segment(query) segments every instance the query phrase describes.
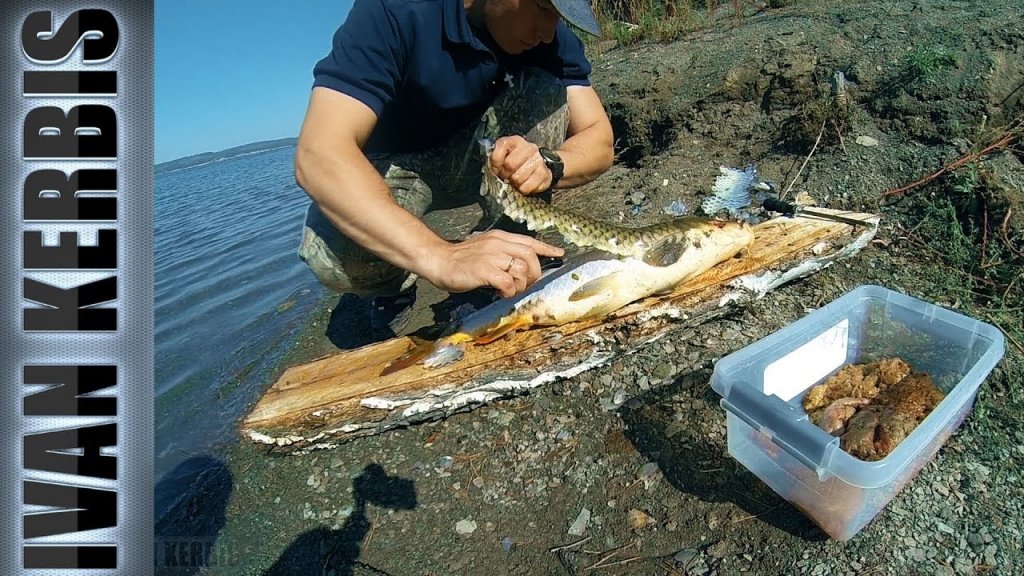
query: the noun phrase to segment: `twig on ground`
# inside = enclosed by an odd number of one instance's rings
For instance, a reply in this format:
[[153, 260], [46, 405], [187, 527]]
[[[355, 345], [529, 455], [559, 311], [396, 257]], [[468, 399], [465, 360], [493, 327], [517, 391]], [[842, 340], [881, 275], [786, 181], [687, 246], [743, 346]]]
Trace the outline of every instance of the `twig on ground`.
[[596, 566], [589, 569], [597, 570], [625, 564], [632, 562], [641, 558], [640, 556], [634, 556], [625, 559], [610, 563], [599, 566]]
[[603, 557], [596, 562], [584, 568], [584, 570], [592, 570], [604, 566], [609, 560], [628, 548], [635, 546], [637, 542], [635, 540], [626, 544], [607, 552]]
[[1014, 256], [1024, 258], [1024, 251], [1020, 251], [1015, 248], [1010, 240], [1008, 232], [1008, 224], [1013, 211], [1012, 209], [1008, 209], [1001, 226], [1001, 233], [1004, 243]]
[[380, 515], [379, 509], [375, 514], [374, 522], [370, 526], [367, 535], [361, 548], [364, 551], [368, 549], [374, 534], [374, 530], [376, 526], [379, 521]]
[[1002, 332], [1007, 341], [1015, 347], [1022, 356], [1024, 356], [1024, 344], [1022, 344], [1014, 338], [1012, 334], [1001, 326], [993, 314], [987, 313], [986, 315], [988, 319], [996, 328]]
[[983, 234], [981, 250], [981, 265], [984, 269], [987, 252], [988, 242], [988, 216], [987, 203], [983, 205], [983, 221], [982, 232]]
[[734, 520], [731, 524], [736, 524], [742, 522], [759, 517], [763, 515], [778, 509], [781, 505], [777, 505], [769, 509], [757, 514], [750, 515]]
[[553, 553], [572, 548], [583, 544], [587, 542], [593, 538], [589, 536], [573, 543], [561, 546], [550, 548], [549, 551]]
[[978, 151], [965, 154], [934, 172], [902, 187], [886, 191], [881, 195], [882, 199], [903, 193], [934, 180], [943, 174], [957, 169], [965, 164], [972, 162], [992, 152], [1010, 147], [1020, 135], [1022, 130], [1021, 126], [1014, 126], [993, 142]]
[[1024, 276], [1024, 272], [1019, 273], [1011, 280], [1003, 294], [1002, 298], [1005, 300], [1007, 296], [1013, 287], [1014, 284]]
[[819, 133], [813, 146], [810, 152], [803, 162], [800, 168], [784, 192], [780, 196], [780, 198], [785, 198], [792, 189], [811, 157], [812, 157], [818, 146], [825, 130], [827, 119], [827, 117], [822, 123]]

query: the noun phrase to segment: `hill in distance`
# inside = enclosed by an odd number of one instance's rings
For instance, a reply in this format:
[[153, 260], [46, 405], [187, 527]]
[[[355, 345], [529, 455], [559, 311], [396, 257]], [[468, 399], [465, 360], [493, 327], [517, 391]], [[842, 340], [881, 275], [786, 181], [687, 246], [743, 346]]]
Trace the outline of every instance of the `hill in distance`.
[[155, 173], [159, 174], [228, 158], [240, 155], [263, 151], [295, 144], [298, 138], [291, 137], [250, 143], [215, 152], [205, 152], [180, 158], [155, 165]]

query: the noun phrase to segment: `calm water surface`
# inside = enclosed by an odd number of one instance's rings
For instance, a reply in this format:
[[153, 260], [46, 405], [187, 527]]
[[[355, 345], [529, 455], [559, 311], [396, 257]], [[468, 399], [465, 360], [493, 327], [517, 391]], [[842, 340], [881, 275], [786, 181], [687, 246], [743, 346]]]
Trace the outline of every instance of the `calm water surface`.
[[271, 381], [270, 369], [283, 353], [324, 291], [295, 254], [308, 197], [295, 185], [292, 166], [294, 145], [238, 157], [156, 176], [155, 260], [156, 388], [156, 477], [158, 481], [186, 458], [210, 454], [219, 443], [235, 441], [237, 422]]

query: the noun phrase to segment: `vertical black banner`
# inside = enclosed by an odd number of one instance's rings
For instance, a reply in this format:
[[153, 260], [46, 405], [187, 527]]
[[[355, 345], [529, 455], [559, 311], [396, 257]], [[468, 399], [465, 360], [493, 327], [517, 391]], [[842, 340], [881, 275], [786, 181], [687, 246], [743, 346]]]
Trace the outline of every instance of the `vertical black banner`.
[[151, 2], [108, 1], [92, 2], [7, 0], [0, 7], [3, 43], [0, 67], [4, 78], [0, 108], [4, 138], [0, 172], [3, 189], [0, 232], [4, 271], [0, 295], [2, 390], [3, 478], [0, 553], [0, 574], [148, 574], [153, 572], [153, 423], [154, 379], [153, 276], [153, 6]]

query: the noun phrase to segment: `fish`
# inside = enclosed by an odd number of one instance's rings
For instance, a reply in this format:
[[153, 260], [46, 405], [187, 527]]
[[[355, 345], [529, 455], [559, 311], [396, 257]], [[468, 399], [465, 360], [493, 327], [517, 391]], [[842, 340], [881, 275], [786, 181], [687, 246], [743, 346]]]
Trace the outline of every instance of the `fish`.
[[[499, 205], [507, 216], [517, 222], [526, 224], [528, 230], [539, 231], [553, 228], [559, 232], [567, 242], [582, 248], [592, 248], [622, 257], [641, 260], [650, 265], [663, 267], [676, 263], [681, 247], [677, 241], [681, 227], [691, 226], [686, 218], [641, 226], [622, 226], [558, 208], [541, 199], [524, 195], [495, 175], [487, 162], [483, 162], [483, 181], [480, 191], [480, 195], [490, 195]], [[489, 139], [480, 139], [486, 158], [494, 148], [494, 142]]]
[[416, 364], [432, 369], [451, 364], [461, 359], [468, 344], [485, 345], [516, 331], [539, 326], [557, 326], [572, 322], [601, 318], [628, 304], [649, 296], [667, 292], [680, 283], [700, 275], [716, 265], [733, 257], [753, 242], [754, 236], [750, 224], [693, 217], [677, 218], [663, 225], [664, 236], [650, 241], [669, 259], [658, 258], [655, 264], [648, 263], [644, 257], [627, 257], [601, 250], [590, 250], [565, 259], [562, 266], [546, 271], [540, 279], [519, 295], [498, 300], [453, 324], [436, 340], [419, 343], [386, 366], [379, 375], [385, 376]]

